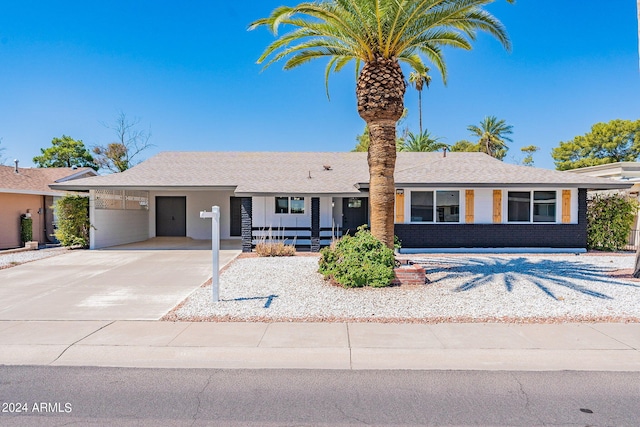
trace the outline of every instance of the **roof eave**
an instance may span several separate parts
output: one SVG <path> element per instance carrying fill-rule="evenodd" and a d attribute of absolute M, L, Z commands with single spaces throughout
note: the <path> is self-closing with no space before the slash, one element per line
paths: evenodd
<path fill-rule="evenodd" d="M 79 191 L 102 190 L 121 190 L 144 191 L 234 191 L 237 186 L 209 186 L 205 185 L 199 186 L 174 186 L 160 185 L 156 186 L 152 185 L 74 185 L 73 182 L 62 184 L 53 184 L 49 186 L 53 189 L 56 189 L 68 191 Z"/>
<path fill-rule="evenodd" d="M 407 183 L 397 182 L 395 184 L 396 188 L 425 188 L 423 187 L 444 188 L 521 188 L 525 187 L 530 188 L 584 188 L 589 190 L 620 189 L 627 189 L 632 187 L 633 183 L 612 182 L 610 183 L 529 183 L 525 182 L 521 183 L 461 183 L 441 182 L 419 183 L 411 182 Z M 362 189 L 368 189 L 369 183 L 362 183 L 357 185 Z"/>
<path fill-rule="evenodd" d="M 63 196 L 68 191 L 48 191 L 28 190 L 16 189 L 4 188 L 0 188 L 0 193 L 15 194 L 29 195 L 50 196 Z"/>

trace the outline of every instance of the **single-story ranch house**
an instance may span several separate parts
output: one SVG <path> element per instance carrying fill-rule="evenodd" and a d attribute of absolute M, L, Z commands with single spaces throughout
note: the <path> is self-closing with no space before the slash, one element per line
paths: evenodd
<path fill-rule="evenodd" d="M 367 153 L 279 152 L 163 152 L 124 172 L 54 184 L 52 188 L 60 190 L 90 191 L 91 248 L 100 248 L 139 241 L 162 236 L 186 236 L 195 239 L 211 239 L 211 221 L 200 219 L 200 212 L 216 205 L 221 209 L 221 239 L 241 239 L 243 251 L 250 251 L 261 235 L 296 236 L 295 245 L 317 251 L 320 246 L 329 244 L 332 236 L 354 231 L 359 226 L 368 222 L 368 175 Z M 586 190 L 630 188 L 630 184 L 603 178 L 508 164 L 482 153 L 400 152 L 397 158 L 395 177 L 396 188 L 395 231 L 404 248 L 503 248 L 507 247 L 548 248 L 586 248 Z"/>
<path fill-rule="evenodd" d="M 93 169 L 89 168 L 19 168 L 16 160 L 15 166 L 0 165 L 0 249 L 18 248 L 21 244 L 20 227 L 20 219 L 22 215 L 29 215 L 32 219 L 33 241 L 43 244 L 56 242 L 54 234 L 54 213 L 52 207 L 57 198 L 65 194 L 61 191 L 54 191 L 48 185 L 97 175 Z"/>

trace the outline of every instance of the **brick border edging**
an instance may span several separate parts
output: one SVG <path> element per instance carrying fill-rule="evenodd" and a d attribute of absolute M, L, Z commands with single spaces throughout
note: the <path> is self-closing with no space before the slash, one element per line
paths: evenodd
<path fill-rule="evenodd" d="M 424 268 L 417 264 L 409 264 L 394 268 L 394 278 L 391 283 L 393 285 L 423 285 L 429 282 L 426 276 L 426 272 Z"/>

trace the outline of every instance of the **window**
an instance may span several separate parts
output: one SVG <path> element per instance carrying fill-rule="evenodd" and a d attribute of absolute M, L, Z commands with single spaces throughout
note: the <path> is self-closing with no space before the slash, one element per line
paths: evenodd
<path fill-rule="evenodd" d="M 556 222 L 556 191 L 534 191 L 533 222 Z"/>
<path fill-rule="evenodd" d="M 508 194 L 508 222 L 530 222 L 530 200 L 531 196 L 530 192 L 510 192 Z"/>
<path fill-rule="evenodd" d="M 434 202 L 434 191 L 411 191 L 411 222 L 459 222 L 459 191 L 435 191 L 435 205 Z"/>
<path fill-rule="evenodd" d="M 348 201 L 348 207 L 351 208 L 361 208 L 362 204 L 362 199 L 360 198 L 349 198 Z"/>
<path fill-rule="evenodd" d="M 290 213 L 293 214 L 304 214 L 305 210 L 304 201 L 304 197 L 291 197 L 291 205 Z"/>
<path fill-rule="evenodd" d="M 556 191 L 536 191 L 528 192 L 508 192 L 508 222 L 556 222 Z M 532 195 L 533 197 L 533 205 L 532 202 Z"/>
<path fill-rule="evenodd" d="M 459 222 L 459 191 L 436 191 L 436 209 L 437 213 L 436 222 Z"/>
<path fill-rule="evenodd" d="M 433 222 L 433 212 L 434 208 L 433 191 L 411 191 L 411 221 L 416 222 Z"/>
<path fill-rule="evenodd" d="M 275 214 L 304 214 L 305 210 L 304 197 L 275 197 Z"/>
<path fill-rule="evenodd" d="M 288 204 L 288 197 L 276 197 L 275 200 L 275 213 L 278 214 L 285 214 L 289 213 Z"/>

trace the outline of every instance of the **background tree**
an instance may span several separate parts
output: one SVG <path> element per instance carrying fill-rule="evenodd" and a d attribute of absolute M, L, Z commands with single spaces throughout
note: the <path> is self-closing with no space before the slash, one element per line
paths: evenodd
<path fill-rule="evenodd" d="M 533 154 L 540 150 L 541 149 L 537 146 L 533 145 L 529 145 L 521 148 L 521 151 L 526 154 L 525 158 L 522 160 L 522 164 L 526 166 L 534 166 L 534 163 Z"/>
<path fill-rule="evenodd" d="M 479 145 L 480 144 L 473 143 L 467 140 L 461 140 L 459 141 L 458 141 L 450 147 L 450 151 L 455 152 L 477 152 L 481 151 Z"/>
<path fill-rule="evenodd" d="M 421 96 L 424 86 L 429 87 L 432 78 L 428 74 L 429 70 L 426 66 L 422 72 L 415 71 L 411 72 L 409 76 L 409 83 L 418 91 L 419 109 L 419 133 L 423 135 L 422 109 L 422 96 Z"/>
<path fill-rule="evenodd" d="M 480 126 L 471 125 L 467 128 L 473 135 L 479 138 L 478 143 L 479 151 L 483 152 L 499 160 L 503 160 L 509 148 L 504 141 L 512 142 L 512 140 L 508 135 L 512 134 L 512 125 L 507 125 L 505 120 L 498 119 L 494 116 L 487 116 L 480 122 Z"/>
<path fill-rule="evenodd" d="M 93 158 L 81 140 L 75 140 L 69 136 L 64 135 L 60 138 L 53 138 L 51 147 L 44 149 L 40 149 L 42 155 L 34 157 L 33 160 L 37 167 L 90 167 L 98 171 L 99 167 L 95 162 Z"/>
<path fill-rule="evenodd" d="M 508 49 L 510 44 L 503 25 L 484 8 L 491 0 L 414 1 L 410 0 L 328 0 L 320 2 L 304 2 L 294 7 L 280 6 L 270 16 L 253 22 L 248 29 L 267 26 L 275 36 L 281 24 L 292 28 L 291 32 L 279 37 L 267 47 L 258 62 L 268 66 L 279 60 L 285 61 L 284 68 L 290 69 L 319 58 L 328 58 L 325 76 L 326 83 L 331 72 L 340 72 L 351 60 L 355 62 L 358 75 L 356 90 L 358 113 L 368 125 L 370 141 L 368 153 L 370 222 L 372 234 L 392 249 L 394 241 L 394 213 L 395 193 L 394 174 L 396 158 L 396 123 L 404 111 L 405 81 L 400 61 L 419 73 L 427 70 L 420 53 L 430 59 L 446 80 L 446 70 L 442 49 L 443 45 L 469 50 L 478 30 L 487 32 L 495 37 Z"/>
<path fill-rule="evenodd" d="M 115 121 L 115 124 L 111 126 L 105 124 L 105 127 L 113 130 L 117 136 L 117 140 L 105 146 L 97 146 L 93 147 L 93 151 L 96 163 L 103 169 L 107 169 L 113 172 L 121 172 L 126 170 L 135 165 L 134 160 L 141 152 L 153 146 L 149 141 L 151 135 L 150 131 L 146 131 L 135 128 L 140 122 L 139 117 L 129 121 L 125 113 L 121 112 Z"/>
<path fill-rule="evenodd" d="M 441 138 L 432 136 L 426 129 L 423 133 L 415 134 L 410 131 L 404 143 L 400 147 L 399 151 L 412 152 L 431 152 L 440 150 L 444 148 L 448 148 L 447 144 L 440 142 Z"/>
<path fill-rule="evenodd" d="M 560 142 L 559 146 L 553 149 L 551 154 L 558 170 L 566 170 L 603 164 L 625 161 L 636 161 L 640 154 L 640 120 L 635 121 L 615 119 L 607 123 L 598 123 L 593 125 L 590 132 L 566 142 Z"/>
<path fill-rule="evenodd" d="M 362 134 L 356 136 L 356 139 L 357 143 L 355 147 L 352 151 L 353 152 L 368 152 L 369 147 L 370 143 L 370 139 L 368 127 L 366 124 L 364 130 Z"/>

